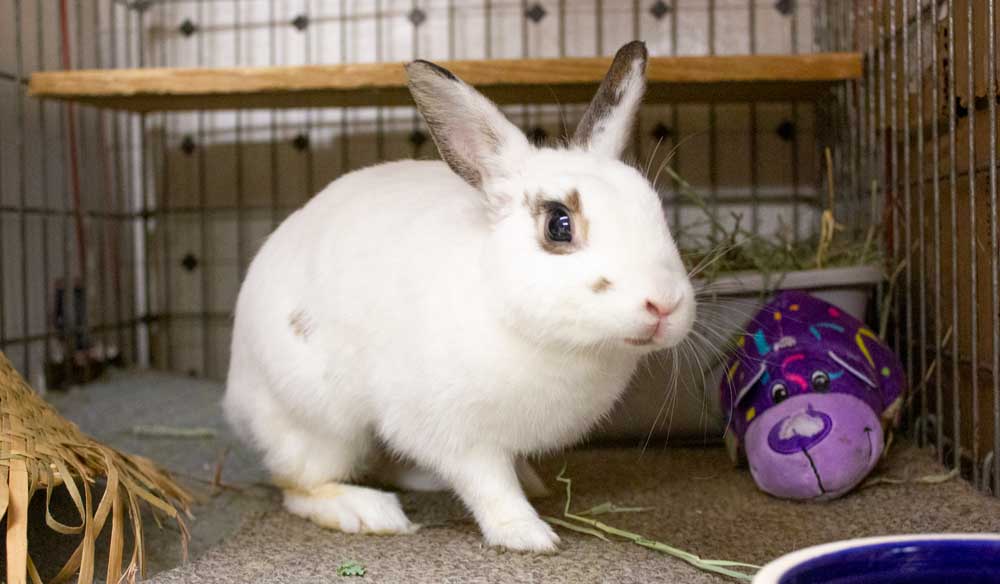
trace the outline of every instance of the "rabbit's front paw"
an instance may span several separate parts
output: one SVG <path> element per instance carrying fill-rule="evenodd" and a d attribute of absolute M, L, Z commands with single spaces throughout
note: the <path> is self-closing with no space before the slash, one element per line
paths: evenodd
<path fill-rule="evenodd" d="M 419 530 L 419 525 L 412 524 L 406 516 L 395 494 L 364 487 L 335 483 L 329 483 L 307 490 L 285 490 L 284 495 L 284 504 L 287 510 L 294 514 L 308 519 L 321 526 L 349 533 L 392 534 L 410 534 Z"/>
<path fill-rule="evenodd" d="M 554 553 L 558 551 L 559 538 L 547 523 L 536 517 L 529 517 L 503 522 L 490 526 L 484 526 L 485 539 L 489 545 L 501 547 L 511 550 L 544 553 Z"/>

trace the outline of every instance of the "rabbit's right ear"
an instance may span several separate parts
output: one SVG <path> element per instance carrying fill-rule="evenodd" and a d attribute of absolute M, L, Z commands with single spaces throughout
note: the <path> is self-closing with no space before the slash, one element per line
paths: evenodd
<path fill-rule="evenodd" d="M 573 136 L 573 143 L 586 150 L 613 158 L 619 158 L 627 146 L 646 87 L 645 71 L 649 52 L 642 41 L 633 41 L 623 46 L 616 54 L 612 64 L 590 105 L 581 120 Z"/>
<path fill-rule="evenodd" d="M 409 88 L 418 109 L 426 122 L 443 160 L 470 185 L 480 189 L 490 180 L 503 177 L 516 169 L 518 160 L 530 151 L 531 146 L 524 134 L 506 118 L 492 102 L 446 69 L 427 61 L 417 60 L 405 65 Z"/>

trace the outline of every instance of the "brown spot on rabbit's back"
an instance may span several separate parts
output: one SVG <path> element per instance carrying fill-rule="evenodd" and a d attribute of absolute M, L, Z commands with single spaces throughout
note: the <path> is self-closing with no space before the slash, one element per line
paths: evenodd
<path fill-rule="evenodd" d="M 308 340 L 314 329 L 314 325 L 309 316 L 303 309 L 297 309 L 289 315 L 289 325 L 294 335 L 299 337 L 304 340 Z"/>
<path fill-rule="evenodd" d="M 605 292 L 610 289 L 613 285 L 611 281 L 604 277 L 602 277 L 597 280 L 591 285 L 591 289 L 596 293 L 601 293 Z"/>

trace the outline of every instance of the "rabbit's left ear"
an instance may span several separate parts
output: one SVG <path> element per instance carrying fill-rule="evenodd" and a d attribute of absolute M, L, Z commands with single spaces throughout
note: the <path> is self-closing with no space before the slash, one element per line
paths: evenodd
<path fill-rule="evenodd" d="M 520 161 L 531 148 L 526 137 L 491 101 L 446 69 L 428 61 L 418 60 L 405 65 L 409 88 L 418 110 L 424 118 L 443 160 L 462 178 L 472 186 L 482 190 L 489 181 L 518 171 Z"/>
<path fill-rule="evenodd" d="M 619 158 L 626 148 L 646 86 L 645 71 L 648 55 L 645 43 L 641 41 L 633 41 L 619 49 L 608 72 L 574 133 L 572 142 L 582 149 L 613 158 Z"/>

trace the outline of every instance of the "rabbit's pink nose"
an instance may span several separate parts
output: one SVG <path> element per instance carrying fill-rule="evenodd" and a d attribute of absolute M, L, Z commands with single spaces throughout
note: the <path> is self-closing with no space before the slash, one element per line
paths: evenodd
<path fill-rule="evenodd" d="M 676 302 L 669 305 L 663 303 L 659 303 L 647 298 L 645 306 L 646 310 L 652 315 L 660 319 L 666 318 L 676 310 L 677 306 Z"/>

